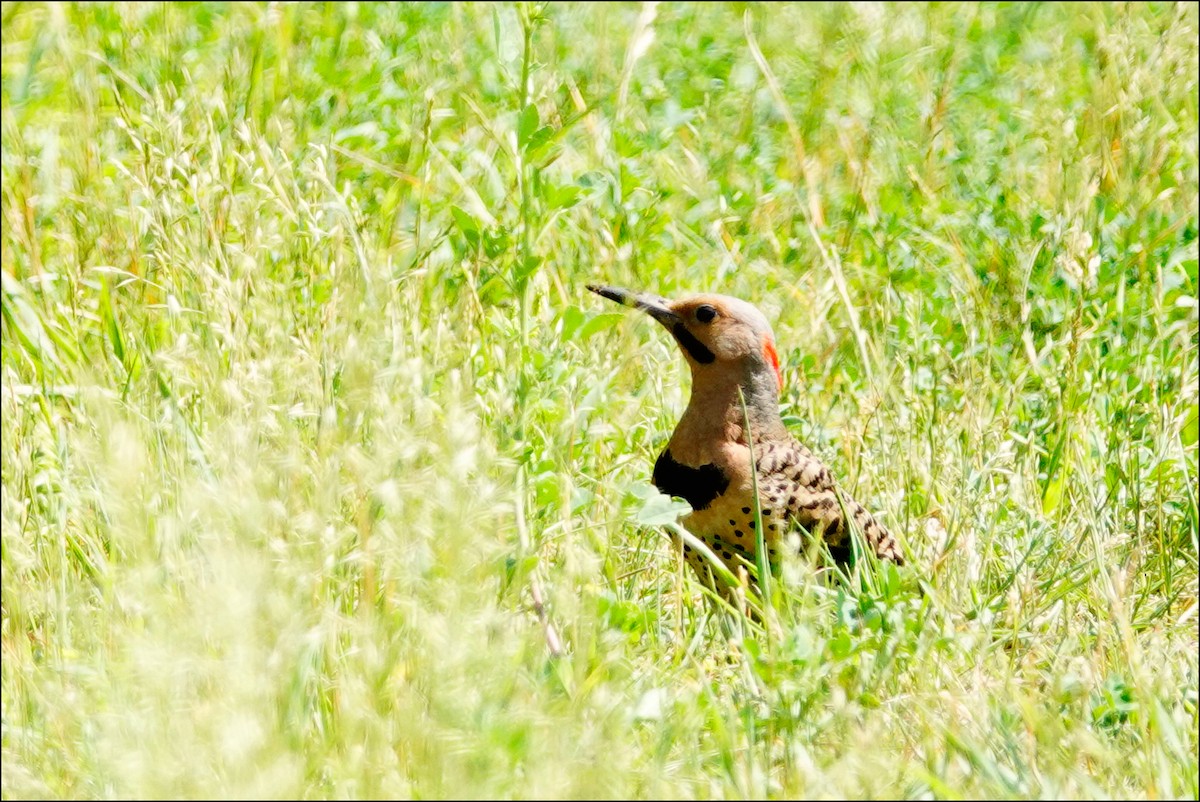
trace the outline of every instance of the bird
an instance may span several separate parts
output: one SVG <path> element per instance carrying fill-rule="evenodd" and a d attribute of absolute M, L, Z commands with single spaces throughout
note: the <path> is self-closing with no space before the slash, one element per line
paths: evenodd
<path fill-rule="evenodd" d="M 786 429 L 778 408 L 784 384 L 774 334 L 765 316 L 748 301 L 720 294 L 696 294 L 673 301 L 653 294 L 591 283 L 587 289 L 605 298 L 648 314 L 670 332 L 691 370 L 692 384 L 689 401 L 667 444 L 655 461 L 651 480 L 661 493 L 685 500 L 692 509 L 679 522 L 702 542 L 737 576 L 740 559 L 757 566 L 757 526 L 760 519 L 769 563 L 777 566 L 790 533 L 798 525 L 814 537 L 823 538 L 836 563 L 851 563 L 853 552 L 847 515 L 877 558 L 903 566 L 905 560 L 899 543 L 890 531 L 864 507 L 841 491 L 830 469 Z M 715 588 L 713 573 L 698 550 L 683 542 L 684 558 L 702 581 Z"/>

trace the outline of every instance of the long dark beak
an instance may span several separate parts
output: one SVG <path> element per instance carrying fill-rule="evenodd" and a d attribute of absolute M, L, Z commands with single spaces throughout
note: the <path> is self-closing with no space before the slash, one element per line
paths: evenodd
<path fill-rule="evenodd" d="M 674 330 L 676 324 L 681 323 L 681 318 L 670 309 L 667 300 L 661 297 L 646 293 L 638 293 L 626 289 L 601 285 L 588 284 L 587 289 L 601 296 L 626 306 L 636 308 L 647 313 L 669 330 Z"/>
<path fill-rule="evenodd" d="M 682 317 L 671 310 L 666 299 L 651 294 L 635 292 L 621 288 L 590 284 L 586 287 L 591 291 L 623 305 L 640 309 L 651 316 L 671 332 L 679 346 L 698 364 L 709 364 L 715 361 L 714 353 L 694 336 L 688 329 Z"/>

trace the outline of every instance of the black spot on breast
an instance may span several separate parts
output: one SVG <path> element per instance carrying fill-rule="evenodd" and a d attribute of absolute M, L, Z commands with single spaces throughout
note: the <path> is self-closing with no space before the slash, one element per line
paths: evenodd
<path fill-rule="evenodd" d="M 715 498 L 725 492 L 729 484 L 729 480 L 715 465 L 709 464 L 694 468 L 683 465 L 675 460 L 668 450 L 664 450 L 656 462 L 652 480 L 656 487 L 665 494 L 682 498 L 686 501 L 697 511 L 707 508 Z"/>
<path fill-rule="evenodd" d="M 749 514 L 752 510 L 748 507 L 743 507 L 741 511 L 745 514 Z"/>

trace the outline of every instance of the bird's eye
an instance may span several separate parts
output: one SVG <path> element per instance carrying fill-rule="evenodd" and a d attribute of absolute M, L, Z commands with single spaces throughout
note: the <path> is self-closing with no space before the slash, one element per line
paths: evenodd
<path fill-rule="evenodd" d="M 702 323 L 708 323 L 718 316 L 718 312 L 713 306 L 707 305 L 700 305 L 695 311 L 695 316 L 698 321 Z"/>

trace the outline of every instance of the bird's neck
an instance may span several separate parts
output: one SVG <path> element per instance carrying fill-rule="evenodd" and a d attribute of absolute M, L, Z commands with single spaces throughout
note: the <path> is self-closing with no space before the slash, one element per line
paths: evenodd
<path fill-rule="evenodd" d="M 740 375 L 733 372 L 718 374 L 693 372 L 692 393 L 687 407 L 673 435 L 670 448 L 678 459 L 682 453 L 718 448 L 727 443 L 747 443 L 746 424 L 748 419 L 753 440 L 757 441 L 786 438 L 786 431 L 778 410 L 779 391 L 775 375 L 765 371 L 748 371 Z M 696 458 L 703 461 L 704 454 L 700 453 Z M 745 410 L 741 403 L 744 396 Z"/>

